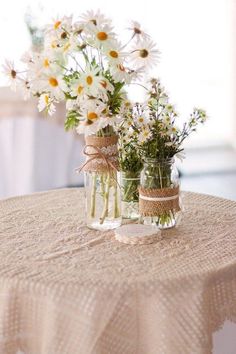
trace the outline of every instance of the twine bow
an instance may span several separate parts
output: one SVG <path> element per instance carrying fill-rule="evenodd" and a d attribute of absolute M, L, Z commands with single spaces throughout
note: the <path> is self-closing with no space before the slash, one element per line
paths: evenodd
<path fill-rule="evenodd" d="M 80 173 L 88 163 L 92 162 L 94 160 L 98 159 L 102 159 L 106 165 L 108 170 L 108 171 L 113 170 L 117 171 L 118 170 L 116 166 L 113 163 L 108 155 L 104 154 L 100 148 L 94 145 L 85 145 L 84 150 L 83 148 L 83 153 L 87 158 L 87 159 L 84 164 L 80 167 L 76 169 L 76 172 Z M 87 151 L 88 148 L 92 148 L 96 151 L 94 153 Z"/>

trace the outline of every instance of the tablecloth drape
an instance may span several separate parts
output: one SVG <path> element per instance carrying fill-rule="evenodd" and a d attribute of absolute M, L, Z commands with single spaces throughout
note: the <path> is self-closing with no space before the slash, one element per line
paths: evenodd
<path fill-rule="evenodd" d="M 112 231 L 104 232 L 89 230 L 84 223 L 84 189 L 68 189 L 3 200 L 0 204 L 0 353 L 14 354 L 19 350 L 27 354 L 202 354 L 209 354 L 212 350 L 212 334 L 227 320 L 236 321 L 236 203 L 211 196 L 188 193 L 184 194 L 185 211 L 181 225 L 175 229 L 164 231 L 156 244 L 135 246 L 118 243 L 115 239 Z"/>

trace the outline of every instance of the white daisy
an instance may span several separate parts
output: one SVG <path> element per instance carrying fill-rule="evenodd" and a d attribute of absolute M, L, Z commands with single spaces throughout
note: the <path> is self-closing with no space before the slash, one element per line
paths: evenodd
<path fill-rule="evenodd" d="M 85 93 L 87 94 L 95 97 L 96 96 L 100 93 L 98 92 L 106 91 L 106 90 L 101 83 L 104 79 L 104 77 L 99 75 L 99 68 L 90 68 L 88 65 L 85 70 L 85 72 L 81 73 L 80 80 L 81 86 L 82 86 Z"/>
<path fill-rule="evenodd" d="M 135 117 L 135 122 L 138 126 L 142 126 L 147 124 L 149 122 L 149 118 L 145 113 L 144 111 L 143 114 L 140 114 Z"/>
<path fill-rule="evenodd" d="M 95 134 L 100 130 L 99 124 L 99 120 L 93 121 L 88 120 L 84 121 L 80 121 L 76 129 L 76 132 L 79 134 L 84 134 L 85 136 Z"/>
<path fill-rule="evenodd" d="M 158 49 L 156 49 L 156 45 L 153 41 L 149 40 L 147 41 L 142 41 L 138 43 L 132 48 L 130 58 L 131 62 L 133 62 L 136 67 L 144 66 L 147 67 L 151 67 L 155 65 L 158 60 L 159 56 L 160 53 Z"/>
<path fill-rule="evenodd" d="M 151 139 L 152 134 L 148 126 L 144 126 L 140 133 L 139 133 L 138 137 L 138 141 L 142 144 L 146 142 L 150 137 Z"/>
<path fill-rule="evenodd" d="M 16 91 L 17 86 L 19 78 L 19 74 L 15 68 L 13 61 L 5 60 L 5 62 L 2 66 L 3 70 L 3 74 L 7 77 L 8 81 L 8 85 L 10 86 L 12 90 Z"/>
<path fill-rule="evenodd" d="M 53 105 L 53 100 L 51 98 L 49 94 L 41 94 L 39 98 L 38 108 L 39 112 L 46 110 L 49 115 L 51 116 L 56 110 L 54 103 Z"/>
<path fill-rule="evenodd" d="M 92 33 L 92 36 L 88 40 L 89 43 L 97 48 L 105 47 L 109 47 L 113 42 L 115 39 L 115 35 L 113 31 L 112 33 L 112 27 L 108 25 L 105 25 L 101 26 L 96 26 L 92 27 L 90 33 Z"/>
<path fill-rule="evenodd" d="M 129 83 L 130 83 L 132 79 L 132 75 L 131 75 L 130 71 L 121 64 L 117 64 L 119 65 L 111 66 L 111 70 L 112 76 L 115 82 L 123 82 L 123 81 L 128 84 Z"/>
<path fill-rule="evenodd" d="M 114 87 L 109 81 L 109 80 L 104 77 L 101 77 L 100 84 L 103 88 L 105 90 L 111 92 L 109 93 L 113 93 L 114 91 Z"/>
<path fill-rule="evenodd" d="M 95 11 L 91 10 L 88 10 L 88 11 L 80 16 L 81 20 L 82 20 L 81 22 L 88 25 L 97 26 L 105 25 L 105 24 L 109 25 L 111 24 L 111 20 L 105 17 L 100 11 L 100 10 Z"/>
<path fill-rule="evenodd" d="M 32 76 L 38 77 L 42 72 L 45 73 L 55 69 L 55 64 L 53 60 L 51 59 L 49 54 L 46 53 L 48 52 L 44 52 L 41 54 L 35 55 L 31 62 L 29 64 L 29 69 Z"/>
<path fill-rule="evenodd" d="M 99 128 L 102 129 L 106 127 L 107 126 L 111 126 L 115 127 L 116 126 L 122 121 L 122 117 L 118 115 L 114 115 L 108 114 L 109 115 L 104 115 L 100 117 L 99 122 Z"/>
<path fill-rule="evenodd" d="M 61 33 L 66 31 L 67 33 L 71 31 L 72 25 L 72 16 L 65 16 L 61 18 L 60 17 L 54 18 L 51 24 L 45 26 L 45 33 L 54 35 L 56 34 L 60 35 Z"/>
<path fill-rule="evenodd" d="M 124 116 L 128 116 L 127 115 L 130 111 L 132 107 L 132 105 L 131 101 L 126 98 L 128 97 L 123 97 L 121 104 L 120 111 L 118 112 Z"/>
<path fill-rule="evenodd" d="M 71 86 L 71 92 L 70 92 L 72 97 L 79 97 L 83 96 L 85 92 L 84 87 L 85 87 L 83 81 L 82 83 L 81 79 L 78 79 L 72 83 Z"/>
<path fill-rule="evenodd" d="M 122 47 L 120 43 L 116 41 L 114 41 L 110 43 L 110 45 L 105 47 L 102 51 L 103 53 L 106 57 L 110 65 L 114 65 L 115 66 L 123 63 L 124 59 L 127 54 L 123 52 L 122 51 Z"/>
<path fill-rule="evenodd" d="M 129 73 L 132 81 L 140 81 L 143 77 L 146 71 L 144 66 L 142 66 L 134 70 L 130 70 L 130 72 Z"/>
<path fill-rule="evenodd" d="M 26 64 L 28 64 L 33 63 L 34 59 L 33 53 L 29 51 L 25 52 L 21 57 L 21 61 Z"/>
<path fill-rule="evenodd" d="M 171 125 L 171 118 L 167 115 L 165 115 L 162 119 L 161 121 L 164 127 L 167 127 L 169 130 L 169 128 Z"/>
<path fill-rule="evenodd" d="M 80 112 L 82 119 L 82 120 L 87 121 L 87 120 L 93 122 L 99 119 L 102 115 L 107 106 L 102 102 L 100 100 L 94 99 L 88 99 L 83 101 L 80 106 Z"/>
<path fill-rule="evenodd" d="M 100 130 L 100 119 L 103 113 L 107 106 L 100 101 L 96 99 L 92 99 L 86 100 L 84 99 L 83 103 L 80 106 L 80 110 L 79 112 L 81 116 L 81 119 L 79 124 L 76 130 L 79 134 L 83 134 L 87 135 L 94 134 L 98 131 Z"/>
<path fill-rule="evenodd" d="M 20 78 L 18 84 L 18 88 L 19 88 L 24 100 L 26 100 L 30 98 L 31 96 L 31 87 L 30 82 L 28 78 Z"/>
<path fill-rule="evenodd" d="M 32 89 L 34 92 L 45 93 L 50 93 L 50 97 L 55 97 L 56 100 L 60 101 L 64 99 L 65 97 L 64 92 L 68 91 L 67 85 L 66 84 L 63 79 L 63 76 L 55 74 L 56 73 L 48 71 L 50 72 L 46 73 L 40 77 L 36 80 L 32 81 Z"/>
<path fill-rule="evenodd" d="M 168 130 L 167 133 L 167 135 L 171 136 L 175 136 L 178 135 L 179 131 L 180 130 L 176 127 L 171 125 Z"/>
<path fill-rule="evenodd" d="M 131 25 L 128 29 L 132 31 L 133 33 L 133 37 L 137 39 L 138 40 L 148 40 L 150 37 L 151 36 L 147 34 L 141 27 L 140 23 L 136 21 L 132 21 L 131 24 Z"/>

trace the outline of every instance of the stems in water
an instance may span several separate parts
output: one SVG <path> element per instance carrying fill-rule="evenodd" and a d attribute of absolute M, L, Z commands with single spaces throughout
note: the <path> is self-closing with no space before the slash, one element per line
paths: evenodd
<path fill-rule="evenodd" d="M 93 173 L 92 180 L 92 189 L 91 200 L 91 204 L 90 215 L 92 218 L 95 217 L 95 213 L 96 199 L 96 182 L 97 178 L 96 173 Z"/>
<path fill-rule="evenodd" d="M 110 174 L 108 171 L 106 182 L 105 188 L 104 201 L 104 206 L 102 214 L 100 220 L 100 224 L 103 224 L 105 219 L 108 214 L 109 199 L 110 183 Z"/>

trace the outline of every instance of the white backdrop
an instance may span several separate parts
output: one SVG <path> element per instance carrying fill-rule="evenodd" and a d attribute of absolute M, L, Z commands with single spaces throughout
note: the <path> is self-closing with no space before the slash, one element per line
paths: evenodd
<path fill-rule="evenodd" d="M 83 158 L 81 152 L 83 143 L 83 139 L 76 139 L 73 134 L 65 133 L 63 126 L 57 124 L 43 119 L 28 117 L 14 117 L 12 118 L 0 119 L 0 159 L 1 163 L 0 186 L 0 199 L 7 197 L 51 189 L 69 186 L 78 186 L 82 184 L 83 180 L 82 175 L 75 174 L 75 168 L 81 165 Z"/>
<path fill-rule="evenodd" d="M 163 82 L 168 89 L 179 111 L 185 118 L 195 104 L 206 109 L 211 118 L 207 125 L 191 140 L 191 144 L 197 146 L 201 144 L 219 144 L 233 141 L 236 131 L 234 104 L 235 90 L 235 21 L 236 2 L 231 0 L 157 0 L 116 2 L 108 0 L 88 0 L 82 3 L 75 0 L 60 1 L 52 0 L 31 1 L 27 0 L 9 0 L 1 3 L 0 22 L 0 38 L 1 42 L 0 63 L 4 57 L 19 58 L 21 53 L 29 46 L 29 36 L 24 23 L 24 15 L 30 8 L 35 18 L 36 23 L 40 26 L 61 14 L 69 14 L 73 13 L 75 17 L 88 9 L 100 8 L 104 13 L 113 18 L 114 25 L 117 25 L 120 30 L 128 27 L 128 21 L 132 19 L 140 21 L 156 42 L 162 54 L 160 63 L 152 73 L 161 77 Z M 133 85 L 130 90 L 132 96 L 136 99 L 140 96 Z M 3 84 L 3 80 L 0 75 L 0 80 Z"/>

